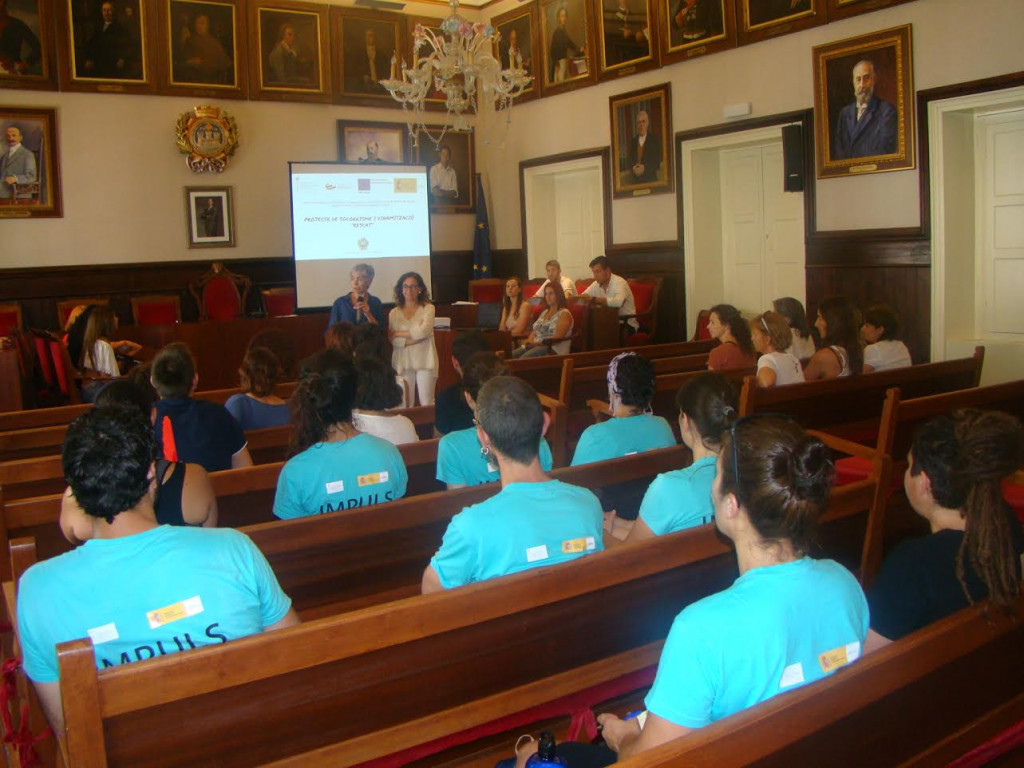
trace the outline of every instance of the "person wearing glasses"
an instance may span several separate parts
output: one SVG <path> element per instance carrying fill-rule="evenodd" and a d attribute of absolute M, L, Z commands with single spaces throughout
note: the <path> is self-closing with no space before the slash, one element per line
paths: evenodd
<path fill-rule="evenodd" d="M 761 416 L 737 420 L 725 436 L 711 493 L 717 529 L 734 542 L 740 575 L 730 588 L 691 604 L 676 617 L 665 643 L 654 683 L 645 700 L 646 716 L 624 720 L 610 713 L 598 716 L 607 748 L 604 763 L 591 759 L 579 763 L 566 753 L 568 765 L 606 765 L 641 753 L 785 692 L 826 677 L 860 657 L 868 631 L 868 605 L 860 585 L 849 571 L 832 560 L 814 560 L 807 555 L 817 522 L 826 509 L 833 472 L 829 447 L 795 423 L 781 418 Z M 587 747 L 588 758 L 599 747 Z M 529 749 L 518 757 L 523 765 Z"/>
<path fill-rule="evenodd" d="M 760 356 L 757 362 L 757 378 L 758 386 L 765 388 L 803 382 L 805 381 L 803 369 L 799 360 L 789 350 L 792 345 L 793 335 L 786 318 L 779 313 L 768 311 L 757 316 L 749 322 L 754 347 Z"/>
<path fill-rule="evenodd" d="M 404 378 L 410 401 L 404 404 L 408 407 L 413 405 L 413 392 L 417 394 L 420 405 L 433 405 L 438 366 L 438 360 L 433 333 L 435 310 L 429 299 L 429 292 L 421 275 L 410 271 L 401 276 L 395 286 L 395 306 L 390 312 L 388 324 L 388 336 L 393 348 L 392 363 L 396 372 Z"/>

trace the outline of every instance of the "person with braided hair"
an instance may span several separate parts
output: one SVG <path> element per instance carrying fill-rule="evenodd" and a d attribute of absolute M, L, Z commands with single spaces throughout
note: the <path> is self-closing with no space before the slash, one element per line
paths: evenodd
<path fill-rule="evenodd" d="M 280 472 L 273 508 L 276 517 L 286 519 L 315 515 L 387 502 L 405 496 L 408 477 L 402 456 L 394 445 L 386 440 L 359 431 L 353 424 L 353 407 L 356 400 L 358 377 L 352 359 L 335 350 L 327 349 L 317 353 L 291 399 L 293 434 L 289 459 Z"/>
<path fill-rule="evenodd" d="M 892 641 L 986 598 L 991 608 L 1008 611 L 1020 595 L 1024 533 L 1001 494 L 1000 481 L 1020 468 L 1024 459 L 1024 435 L 1019 420 L 1000 412 L 965 409 L 929 421 L 920 428 L 913 441 L 904 478 L 905 493 L 915 511 L 929 523 L 931 534 L 898 544 L 887 557 L 869 594 L 872 633 Z"/>

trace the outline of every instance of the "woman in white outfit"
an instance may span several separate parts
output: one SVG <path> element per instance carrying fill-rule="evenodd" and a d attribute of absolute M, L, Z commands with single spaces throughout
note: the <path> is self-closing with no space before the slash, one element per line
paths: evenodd
<path fill-rule="evenodd" d="M 396 306 L 390 311 L 388 335 L 393 347 L 392 363 L 396 371 L 405 380 L 411 401 L 414 388 L 418 396 L 420 406 L 433 404 L 438 367 L 438 360 L 433 333 L 435 314 L 434 306 L 430 303 L 428 290 L 421 276 L 415 272 L 407 272 L 400 277 L 395 288 Z M 415 404 L 410 401 L 407 406 Z"/>
<path fill-rule="evenodd" d="M 757 362 L 757 375 L 758 385 L 765 388 L 801 382 L 805 380 L 801 363 L 794 354 L 788 351 L 793 341 L 793 334 L 786 317 L 779 313 L 769 311 L 757 316 L 749 322 L 754 347 L 760 356 Z"/>

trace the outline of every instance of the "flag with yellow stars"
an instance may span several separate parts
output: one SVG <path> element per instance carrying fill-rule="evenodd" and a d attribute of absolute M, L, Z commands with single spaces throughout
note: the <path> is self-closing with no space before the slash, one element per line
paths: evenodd
<path fill-rule="evenodd" d="M 474 261 L 473 274 L 474 278 L 492 277 L 492 269 L 488 217 L 481 175 L 476 173 L 476 221 L 474 235 Z"/>

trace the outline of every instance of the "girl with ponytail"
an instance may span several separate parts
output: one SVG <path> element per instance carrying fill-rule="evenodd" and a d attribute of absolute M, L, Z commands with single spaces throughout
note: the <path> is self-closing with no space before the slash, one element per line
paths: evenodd
<path fill-rule="evenodd" d="M 915 434 L 903 483 L 911 506 L 930 524 L 930 535 L 898 544 L 887 558 L 869 594 L 872 630 L 883 638 L 894 640 L 984 599 L 994 609 L 1010 611 L 1020 594 L 1024 532 L 1001 495 L 1000 481 L 1020 468 L 1024 459 L 1024 435 L 1019 421 L 1004 413 L 965 409 L 929 421 Z"/>

